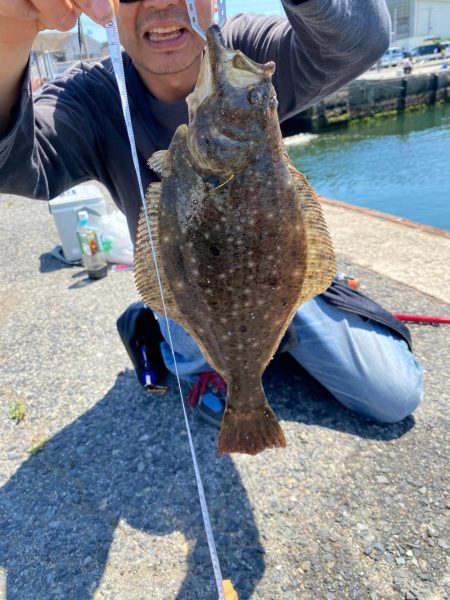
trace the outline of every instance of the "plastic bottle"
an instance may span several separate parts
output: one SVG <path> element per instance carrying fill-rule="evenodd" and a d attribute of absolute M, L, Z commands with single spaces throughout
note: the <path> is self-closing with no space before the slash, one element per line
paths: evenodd
<path fill-rule="evenodd" d="M 100 279 L 106 276 L 108 271 L 106 258 L 103 252 L 102 246 L 98 230 L 93 226 L 89 224 L 89 219 L 87 211 L 80 211 L 78 214 L 79 224 L 77 228 L 77 235 L 79 242 L 82 255 L 82 261 L 90 279 Z"/>

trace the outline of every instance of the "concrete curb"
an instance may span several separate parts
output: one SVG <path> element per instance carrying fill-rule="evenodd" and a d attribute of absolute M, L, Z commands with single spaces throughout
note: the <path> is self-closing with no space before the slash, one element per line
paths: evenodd
<path fill-rule="evenodd" d="M 369 215 L 395 223 L 409 227 L 435 235 L 450 239 L 450 231 L 427 225 L 401 217 L 399 217 L 380 211 L 359 206 L 342 201 L 321 196 L 319 201 L 330 205 L 358 212 L 362 214 Z"/>
<path fill-rule="evenodd" d="M 359 207 L 335 200 L 321 198 L 327 223 L 335 246 L 336 253 L 352 263 L 367 268 L 448 303 L 450 296 L 450 233 L 435 227 L 431 227 L 380 212 Z"/>

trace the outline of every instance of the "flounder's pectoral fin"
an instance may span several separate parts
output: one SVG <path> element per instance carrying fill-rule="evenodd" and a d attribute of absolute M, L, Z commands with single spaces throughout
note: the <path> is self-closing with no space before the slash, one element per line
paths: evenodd
<path fill-rule="evenodd" d="M 142 207 L 139 216 L 135 248 L 134 265 L 134 276 L 137 289 L 146 305 L 159 312 L 164 312 L 158 280 L 154 257 L 152 251 L 145 212 Z M 161 190 L 161 183 L 157 182 L 150 185 L 146 195 L 146 205 L 153 245 L 155 251 L 166 308 L 170 318 L 177 320 L 179 316 L 178 311 L 165 275 L 162 262 L 159 255 L 159 240 L 158 213 Z"/>
<path fill-rule="evenodd" d="M 305 234 L 307 242 L 307 265 L 301 295 L 301 304 L 326 290 L 332 282 L 336 272 L 336 261 L 332 241 L 329 234 L 318 197 L 304 175 L 300 173 L 288 158 L 289 168 L 297 192 L 297 196 L 302 208 L 304 223 Z"/>
<path fill-rule="evenodd" d="M 161 177 L 167 176 L 168 175 L 167 171 L 169 170 L 168 159 L 168 150 L 162 150 L 154 152 L 147 162 L 148 166 L 158 175 Z"/>

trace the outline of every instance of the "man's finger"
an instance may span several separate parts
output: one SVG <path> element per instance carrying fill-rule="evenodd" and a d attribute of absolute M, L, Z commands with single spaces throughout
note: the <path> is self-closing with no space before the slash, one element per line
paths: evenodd
<path fill-rule="evenodd" d="M 73 10 L 68 11 L 60 23 L 58 29 L 62 31 L 68 31 L 73 28 L 76 24 L 80 11 L 75 9 L 71 9 Z"/>
<path fill-rule="evenodd" d="M 30 21 L 34 21 L 38 16 L 38 11 L 30 0 L 14 0 L 14 2 L 2 2 L 0 6 L 0 15 L 3 17 L 16 19 L 21 20 Z"/>
<path fill-rule="evenodd" d="M 74 3 L 79 9 L 95 21 L 101 24 L 104 24 L 112 17 L 113 13 L 117 11 L 118 7 L 118 0 L 75 0 Z"/>
<path fill-rule="evenodd" d="M 67 22 L 72 22 L 72 27 L 74 22 L 73 3 L 69 0 L 34 0 L 33 3 L 35 8 L 38 12 L 38 20 L 45 28 L 50 29 L 63 30 L 71 27 L 67 27 Z"/>

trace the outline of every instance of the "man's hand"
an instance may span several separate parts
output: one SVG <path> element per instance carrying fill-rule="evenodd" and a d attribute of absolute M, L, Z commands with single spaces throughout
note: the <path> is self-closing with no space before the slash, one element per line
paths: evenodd
<path fill-rule="evenodd" d="M 10 123 L 10 112 L 18 97 L 20 86 L 33 42 L 37 34 L 44 29 L 53 29 L 64 31 L 71 29 L 75 24 L 79 14 L 83 12 L 98 23 L 105 24 L 112 15 L 113 11 L 117 11 L 119 6 L 119 0 L 0 0 L 0 137 L 7 131 Z"/>
<path fill-rule="evenodd" d="M 50 29 L 66 31 L 72 28 L 81 12 L 85 13 L 97 23 L 103 24 L 118 10 L 119 0 L 0 0 L 0 45 L 16 46 L 18 47 L 27 44 L 31 45 L 38 32 L 44 29 Z"/>

